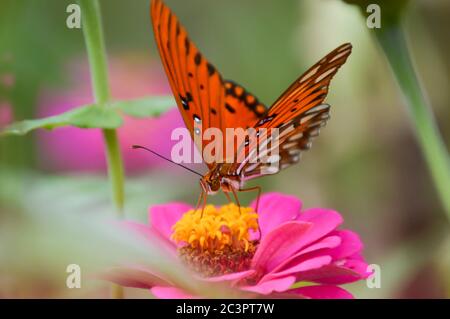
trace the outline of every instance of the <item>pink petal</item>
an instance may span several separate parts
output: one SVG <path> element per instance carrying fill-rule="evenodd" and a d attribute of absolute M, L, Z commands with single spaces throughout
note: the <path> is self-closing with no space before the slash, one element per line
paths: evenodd
<path fill-rule="evenodd" d="M 272 272 L 262 278 L 260 282 L 264 282 L 276 278 L 284 277 L 295 274 L 301 272 L 308 271 L 313 269 L 317 269 L 329 264 L 333 259 L 329 256 L 321 256 L 313 258 L 304 260 L 299 263 L 279 272 Z"/>
<path fill-rule="evenodd" d="M 344 265 L 331 264 L 318 269 L 300 273 L 296 276 L 298 281 L 307 281 L 320 283 L 325 284 L 330 284 L 334 285 L 354 282 L 358 280 L 365 279 L 369 274 L 367 271 L 367 263 L 355 260 L 347 260 Z"/>
<path fill-rule="evenodd" d="M 353 296 L 347 291 L 341 288 L 336 286 L 326 285 L 320 285 L 316 286 L 310 286 L 293 289 L 288 291 L 290 293 L 294 293 L 298 294 L 314 299 L 353 299 Z"/>
<path fill-rule="evenodd" d="M 252 260 L 252 268 L 257 270 L 262 269 L 268 272 L 275 268 L 277 266 L 283 261 L 302 248 L 301 244 L 302 242 L 302 238 L 308 233 L 312 226 L 312 224 L 303 222 L 298 222 L 288 222 L 279 226 L 263 237 L 259 246 Z"/>
<path fill-rule="evenodd" d="M 339 246 L 342 242 L 342 241 L 341 237 L 337 236 L 329 236 L 324 238 L 323 238 L 317 242 L 308 246 L 300 251 L 298 255 L 304 254 L 328 248 L 334 248 L 339 247 Z M 327 253 L 325 254 L 329 255 L 331 254 Z"/>
<path fill-rule="evenodd" d="M 157 298 L 162 299 L 194 299 L 199 298 L 194 296 L 193 296 L 178 288 L 172 287 L 164 287 L 156 286 L 150 289 L 150 290 L 153 295 Z"/>
<path fill-rule="evenodd" d="M 287 259 L 275 268 L 271 273 L 267 275 L 270 278 L 277 277 L 277 273 L 282 273 L 303 262 L 309 259 L 319 258 L 325 256 L 330 256 L 336 262 L 339 257 L 338 263 L 332 264 L 323 269 L 318 269 L 302 270 L 307 273 L 297 273 L 297 279 L 312 281 L 320 283 L 333 284 L 338 284 L 352 282 L 367 277 L 366 269 L 367 265 L 360 257 L 356 260 L 344 258 L 350 254 L 354 255 L 359 252 L 362 246 L 357 236 L 351 232 L 347 231 L 334 231 L 332 236 L 328 236 L 301 250 L 298 253 Z"/>
<path fill-rule="evenodd" d="M 240 280 L 244 278 L 248 277 L 254 274 L 256 270 L 251 269 L 250 270 L 234 273 L 224 275 L 220 276 L 205 278 L 201 278 L 204 280 L 211 282 L 231 281 Z"/>
<path fill-rule="evenodd" d="M 181 217 L 185 212 L 189 211 L 192 207 L 186 204 L 182 203 L 170 203 L 168 204 L 160 205 L 156 205 L 150 208 L 150 224 L 162 235 L 169 240 L 172 233 L 172 227 Z"/>
<path fill-rule="evenodd" d="M 309 244 L 323 237 L 331 232 L 337 228 L 343 221 L 343 219 L 339 213 L 335 211 L 326 209 L 318 208 L 312 208 L 314 209 L 309 209 L 303 212 L 299 215 L 298 221 L 302 221 L 312 223 L 313 225 L 312 229 L 308 233 L 308 238 L 304 238 L 303 246 Z"/>
<path fill-rule="evenodd" d="M 361 252 L 358 252 L 346 258 L 348 259 L 360 261 L 365 262 L 365 258 L 362 256 Z"/>
<path fill-rule="evenodd" d="M 342 267 L 346 269 L 348 269 L 355 273 L 357 273 L 359 277 L 359 279 L 366 279 L 371 273 L 368 269 L 368 264 L 363 260 L 351 259 L 347 259 Z"/>
<path fill-rule="evenodd" d="M 283 292 L 287 290 L 293 285 L 295 281 L 295 277 L 294 276 L 290 276 L 288 277 L 280 278 L 268 281 L 258 284 L 254 286 L 243 286 L 239 288 L 246 291 L 248 291 L 258 293 L 263 295 L 267 295 L 272 293 L 275 292 Z"/>
<path fill-rule="evenodd" d="M 300 212 L 302 202 L 295 197 L 278 193 L 267 193 L 260 197 L 258 212 L 258 219 L 261 230 L 263 236 L 267 234 L 276 227 L 286 222 L 296 220 Z M 252 202 L 251 207 L 256 208 L 256 200 Z"/>
<path fill-rule="evenodd" d="M 269 298 L 274 299 L 310 299 L 305 296 L 299 294 L 293 293 L 289 293 L 289 291 L 285 291 L 287 292 L 278 293 L 274 293 L 270 294 Z"/>
<path fill-rule="evenodd" d="M 313 244 L 301 250 L 297 253 L 290 257 L 285 260 L 272 270 L 271 273 L 279 272 L 282 270 L 290 268 L 309 259 L 315 258 L 323 256 L 330 256 L 322 249 L 329 248 L 333 248 L 338 246 L 341 242 L 341 238 L 338 236 L 328 236 Z"/>
<path fill-rule="evenodd" d="M 340 230 L 333 233 L 340 237 L 342 241 L 340 245 L 332 249 L 327 250 L 326 254 L 328 254 L 332 256 L 334 260 L 339 260 L 350 256 L 362 250 L 363 246 L 362 242 L 357 234 L 351 231 L 347 230 Z"/>

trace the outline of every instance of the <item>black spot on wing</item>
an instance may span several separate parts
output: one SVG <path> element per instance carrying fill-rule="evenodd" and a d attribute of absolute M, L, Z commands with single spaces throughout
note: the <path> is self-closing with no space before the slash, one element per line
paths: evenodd
<path fill-rule="evenodd" d="M 197 66 L 200 65 L 202 58 L 201 54 L 199 53 L 201 52 L 197 52 L 197 53 L 194 58 L 194 61 Z"/>
<path fill-rule="evenodd" d="M 225 89 L 225 94 L 233 97 L 237 99 L 245 105 L 249 109 L 259 118 L 265 114 L 267 107 L 260 102 L 254 95 L 250 93 L 241 86 L 230 80 L 226 80 L 224 83 Z"/>
<path fill-rule="evenodd" d="M 212 76 L 215 72 L 216 71 L 214 66 L 212 64 L 208 63 L 207 65 L 208 71 L 209 76 Z"/>
<path fill-rule="evenodd" d="M 273 114 L 273 115 L 262 118 L 257 124 L 256 126 L 260 126 L 273 120 L 277 115 L 278 114 Z"/>
<path fill-rule="evenodd" d="M 185 38 L 185 45 L 186 55 L 189 55 L 190 49 L 190 43 L 188 38 Z"/>
<path fill-rule="evenodd" d="M 236 111 L 230 104 L 226 103 L 225 106 L 226 109 L 231 113 L 235 113 Z"/>
<path fill-rule="evenodd" d="M 179 97 L 184 110 L 189 110 L 189 101 L 184 97 L 180 94 Z"/>
<path fill-rule="evenodd" d="M 201 123 L 201 119 L 198 115 L 194 114 L 193 116 L 193 120 L 196 121 L 194 122 L 198 124 Z"/>

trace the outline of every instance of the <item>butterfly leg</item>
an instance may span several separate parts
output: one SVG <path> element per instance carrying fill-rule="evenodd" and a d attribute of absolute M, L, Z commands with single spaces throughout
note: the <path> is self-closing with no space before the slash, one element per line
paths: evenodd
<path fill-rule="evenodd" d="M 230 188 L 232 192 L 236 202 L 239 208 L 239 211 L 241 215 L 241 206 L 235 190 L 232 186 L 231 188 Z"/>
<path fill-rule="evenodd" d="M 258 213 L 259 203 L 261 194 L 261 190 L 262 190 L 260 186 L 258 186 L 254 187 L 245 189 L 238 189 L 239 192 L 246 192 L 257 191 L 257 195 L 256 202 L 255 212 Z"/>
<path fill-rule="evenodd" d="M 257 187 L 254 187 L 246 189 L 241 189 L 237 190 L 240 192 L 244 192 L 257 191 L 257 195 L 255 211 L 258 215 L 259 202 L 261 194 L 261 187 L 259 186 L 255 186 Z M 258 228 L 259 236 L 258 240 L 260 240 L 262 235 L 262 232 L 259 223 L 258 224 Z"/>
<path fill-rule="evenodd" d="M 206 208 L 207 198 L 208 194 L 205 192 L 204 191 L 203 202 L 202 207 L 201 218 L 203 217 L 205 206 Z"/>
<path fill-rule="evenodd" d="M 200 206 L 201 202 L 202 204 L 202 210 L 201 217 L 202 219 L 203 215 L 206 204 L 207 195 L 208 195 L 202 187 L 201 188 L 201 192 L 198 199 L 195 210 L 198 210 Z"/>
<path fill-rule="evenodd" d="M 200 206 L 200 204 L 202 201 L 204 193 L 203 189 L 202 189 L 197 202 L 195 209 L 196 211 Z"/>
<path fill-rule="evenodd" d="M 226 191 L 223 192 L 227 199 L 229 203 L 232 203 L 232 200 L 229 194 L 227 193 L 229 192 L 224 192 Z"/>

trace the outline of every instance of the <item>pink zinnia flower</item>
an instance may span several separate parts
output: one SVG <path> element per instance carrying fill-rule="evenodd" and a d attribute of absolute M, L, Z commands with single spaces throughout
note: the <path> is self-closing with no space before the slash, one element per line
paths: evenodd
<path fill-rule="evenodd" d="M 4 102 L 0 101 L 0 129 L 1 129 L 9 124 L 13 121 L 13 114 L 11 105 L 7 102 Z"/>
<path fill-rule="evenodd" d="M 188 204 L 174 203 L 155 206 L 150 209 L 150 226 L 132 222 L 124 222 L 127 227 L 147 236 L 161 236 L 168 242 L 167 247 L 204 280 L 211 282 L 223 282 L 232 287 L 250 294 L 255 297 L 336 298 L 352 298 L 352 294 L 338 286 L 367 278 L 367 265 L 361 254 L 362 244 L 358 235 L 351 231 L 337 229 L 344 220 L 338 212 L 324 208 L 301 209 L 301 201 L 292 196 L 275 193 L 269 193 L 261 196 L 258 214 L 254 213 L 255 202 L 249 207 L 241 207 L 231 204 L 217 208 L 211 205 L 206 206 L 202 214 L 201 210 L 194 211 Z M 150 270 L 144 270 L 138 267 L 125 268 L 117 272 L 111 271 L 105 278 L 125 286 L 147 288 L 158 298 L 192 298 L 194 293 L 189 291 L 184 291 Z"/>

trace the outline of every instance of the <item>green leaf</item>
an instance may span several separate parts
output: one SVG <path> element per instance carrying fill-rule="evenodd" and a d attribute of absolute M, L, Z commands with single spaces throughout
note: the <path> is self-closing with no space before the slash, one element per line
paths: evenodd
<path fill-rule="evenodd" d="M 121 126 L 123 121 L 121 117 L 115 109 L 92 105 L 86 105 L 58 115 L 34 120 L 26 120 L 14 123 L 6 127 L 0 134 L 1 135 L 24 135 L 37 128 L 52 129 L 64 126 L 73 126 L 83 128 L 94 128 L 113 129 Z"/>
<path fill-rule="evenodd" d="M 120 113 L 135 117 L 142 118 L 159 116 L 177 104 L 171 96 L 154 96 L 125 101 L 117 101 L 105 106 L 95 104 L 82 106 L 61 114 L 40 119 L 26 120 L 14 123 L 8 126 L 0 132 L 0 136 L 5 135 L 24 135 L 33 130 L 41 128 L 50 130 L 58 127 L 69 126 L 73 126 L 81 128 L 90 128 L 113 129 L 120 127 L 124 121 Z"/>
<path fill-rule="evenodd" d="M 152 96 L 133 100 L 113 102 L 113 108 L 120 110 L 126 114 L 135 117 L 141 118 L 159 116 L 168 110 L 176 105 L 175 100 L 170 96 Z"/>

